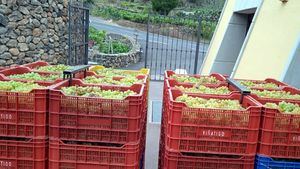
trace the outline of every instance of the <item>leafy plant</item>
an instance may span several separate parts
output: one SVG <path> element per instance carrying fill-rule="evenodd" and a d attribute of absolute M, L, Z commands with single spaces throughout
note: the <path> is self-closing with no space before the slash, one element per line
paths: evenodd
<path fill-rule="evenodd" d="M 130 46 L 120 41 L 114 40 L 113 39 L 110 43 L 107 39 L 107 32 L 105 31 L 99 31 L 94 28 L 95 27 L 90 27 L 89 32 L 89 39 L 90 39 L 96 42 L 96 46 L 97 45 L 100 52 L 103 53 L 109 54 L 110 53 L 126 53 L 130 51 Z"/>
<path fill-rule="evenodd" d="M 146 13 L 138 13 L 126 10 L 113 7 L 109 6 L 105 6 L 107 7 L 96 8 L 92 11 L 93 15 L 99 16 L 107 19 L 111 19 L 118 20 L 122 19 L 138 23 L 147 24 L 148 20 L 148 14 Z M 198 18 L 194 17 L 184 19 L 179 19 L 176 17 L 163 17 L 159 15 L 150 15 L 150 22 L 154 24 L 169 24 L 181 26 L 185 26 L 192 29 L 196 30 L 199 24 L 198 22 Z M 211 39 L 212 36 L 216 27 L 217 23 L 216 21 L 203 18 L 201 24 L 201 36 L 205 39 Z"/>
<path fill-rule="evenodd" d="M 151 3 L 152 1 L 152 6 L 153 10 L 160 13 L 161 14 L 167 15 L 170 11 L 178 6 L 179 2 L 178 0 L 152 0 Z"/>

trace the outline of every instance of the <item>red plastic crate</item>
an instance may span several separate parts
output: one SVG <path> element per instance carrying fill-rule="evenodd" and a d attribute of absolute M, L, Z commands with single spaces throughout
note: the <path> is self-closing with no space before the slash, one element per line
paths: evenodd
<path fill-rule="evenodd" d="M 50 64 L 44 61 L 37 61 L 35 62 L 22 65 L 23 67 L 27 67 L 31 69 L 35 69 L 39 67 L 46 66 L 50 65 Z"/>
<path fill-rule="evenodd" d="M 72 144 L 72 142 L 68 142 L 59 140 L 50 140 L 49 159 L 49 169 L 111 169 L 140 169 L 140 161 L 142 154 L 140 154 L 140 142 L 132 144 L 127 144 L 123 145 L 115 144 L 91 145 Z"/>
<path fill-rule="evenodd" d="M 279 90 L 283 88 L 284 87 L 289 86 L 289 85 L 283 82 L 279 81 L 275 79 L 269 78 L 268 78 L 264 80 L 256 80 L 240 79 L 234 79 L 238 81 L 242 80 L 251 81 L 258 84 L 269 83 L 273 83 L 277 85 L 278 87 L 277 91 L 278 90 Z M 254 88 L 250 88 L 253 89 L 265 89 L 263 88 L 256 87 Z"/>
<path fill-rule="evenodd" d="M 165 143 L 166 133 L 165 131 L 167 127 L 165 123 L 166 123 L 166 120 L 162 120 L 167 118 L 166 113 L 163 112 L 162 114 L 161 129 L 160 133 L 159 148 L 159 156 L 158 167 L 159 169 L 163 168 L 164 164 L 165 147 Z M 165 106 L 167 106 L 166 104 Z"/>
<path fill-rule="evenodd" d="M 290 99 L 273 98 L 261 97 L 255 94 L 251 93 L 251 97 L 252 97 L 256 100 L 257 100 L 262 103 L 271 102 L 276 102 L 280 101 L 293 102 L 299 103 L 300 101 L 300 100 Z M 289 92 L 292 94 L 300 94 L 300 90 L 289 86 L 284 86 L 286 87 L 281 87 L 283 88 L 279 90 Z M 256 89 L 259 90 L 264 90 L 262 89 Z M 269 89 L 264 89 L 267 90 Z M 273 90 L 268 90 L 271 91 Z"/>
<path fill-rule="evenodd" d="M 208 154 L 182 153 L 174 151 L 171 150 L 166 147 L 165 151 L 163 167 L 159 168 L 160 169 L 253 169 L 254 167 L 255 156 L 239 156 L 233 155 L 223 156 L 216 154 Z"/>
<path fill-rule="evenodd" d="M 30 69 L 32 72 L 43 73 L 59 74 L 61 74 L 64 72 L 49 72 L 36 70 L 37 68 L 45 66 L 49 66 L 50 64 L 46 62 L 42 61 L 39 61 L 35 62 L 27 64 L 22 65 L 22 67 L 26 67 Z M 81 72 L 77 74 L 75 74 L 75 77 L 78 78 L 84 75 L 84 74 L 85 73 Z"/>
<path fill-rule="evenodd" d="M 204 76 L 196 74 L 194 75 L 189 75 L 179 74 L 177 75 L 184 76 L 188 76 L 197 78 L 204 77 L 214 77 L 221 82 L 214 84 L 205 84 L 205 86 L 216 87 L 217 87 L 223 84 L 227 84 L 226 78 L 222 75 L 217 73 L 214 73 L 208 76 Z M 165 72 L 165 80 L 168 79 L 172 79 L 171 76 L 177 73 L 173 72 L 175 71 L 168 70 L 166 71 Z M 178 82 L 179 85 L 189 84 L 192 85 L 195 83 L 188 83 Z"/>
<path fill-rule="evenodd" d="M 262 111 L 262 117 L 260 135 L 258 150 L 258 153 L 268 156 L 280 158 L 287 158 L 300 159 L 300 115 L 294 114 L 286 114 L 282 113 L 278 110 L 264 107 Z M 281 100 L 277 99 L 273 100 L 274 99 L 267 100 L 266 98 L 262 99 L 257 97 L 257 100 L 263 104 L 269 102 L 278 104 L 279 102 L 283 101 L 298 104 L 300 105 L 300 100 L 296 101 L 297 100 L 287 100 L 289 99 Z"/>
<path fill-rule="evenodd" d="M 35 89 L 28 93 L 14 92 L 8 92 L 0 91 L 0 136 L 21 137 L 31 138 L 36 137 L 45 137 L 47 134 L 47 123 L 48 101 L 48 88 L 43 89 Z M 43 83 L 39 83 L 37 84 L 44 85 Z"/>
<path fill-rule="evenodd" d="M 64 72 L 48 72 L 40 71 L 36 70 L 37 68 L 45 66 L 49 66 L 50 64 L 48 62 L 42 61 L 36 61 L 36 62 L 25 64 L 20 66 L 29 68 L 32 72 L 50 73 L 55 74 L 61 74 Z"/>
<path fill-rule="evenodd" d="M 190 84 L 180 83 L 178 82 L 174 79 L 167 79 L 165 80 L 166 86 L 165 90 L 166 88 L 165 94 L 167 97 L 167 93 L 166 93 L 168 89 L 173 89 L 177 86 L 182 86 L 186 88 L 193 88 L 194 86 L 194 84 Z M 228 87 L 228 88 L 230 92 L 229 94 L 224 94 L 225 97 L 225 95 L 229 96 L 233 93 L 239 93 L 239 90 L 235 87 L 233 85 L 227 84 L 221 84 L 217 86 L 207 86 L 210 88 L 216 88 L 225 86 Z M 192 95 L 198 95 L 202 93 L 188 93 L 184 92 L 187 94 Z M 201 94 L 204 95 L 206 94 Z M 211 93 L 210 95 L 212 95 Z"/>
<path fill-rule="evenodd" d="M 192 83 L 185 83 L 179 82 L 174 79 L 171 78 L 172 75 L 177 74 L 173 71 L 168 70 L 170 71 L 165 71 L 165 75 L 163 91 L 163 106 L 165 103 L 166 97 L 168 97 L 167 90 L 176 86 L 181 86 L 189 88 L 193 87 L 196 84 Z M 230 90 L 230 91 L 234 92 L 238 90 L 237 89 L 231 85 L 228 84 L 226 79 L 223 75 L 219 74 L 211 74 L 210 76 L 216 77 L 220 82 L 216 84 L 204 84 L 204 86 L 210 87 L 214 88 L 224 86 L 228 86 Z M 181 76 L 185 76 L 200 77 L 204 77 L 200 75 L 183 75 Z M 191 94 L 193 93 L 188 93 Z"/>
<path fill-rule="evenodd" d="M 144 85 L 140 84 L 136 84 L 130 87 L 110 86 L 90 85 L 86 85 L 81 82 L 81 80 L 73 79 L 71 85 L 86 86 L 97 86 L 105 90 L 111 89 L 112 90 L 119 90 L 124 91 L 129 89 L 139 94 L 135 96 L 129 96 L 123 100 L 82 97 L 78 96 L 65 96 L 60 90 L 61 87 L 68 86 L 69 82 L 65 81 L 62 82 L 53 87 L 50 91 L 50 137 L 68 140 L 88 141 L 120 143 L 135 142 L 140 139 L 140 135 L 145 118 L 146 117 Z"/>
<path fill-rule="evenodd" d="M 0 71 L 0 79 L 3 80 L 9 81 L 10 80 L 25 82 L 28 82 L 33 80 L 17 79 L 12 79 L 7 76 L 11 76 L 9 75 L 23 74 L 33 72 L 32 70 L 27 67 L 15 67 L 11 68 Z M 49 86 L 57 83 L 62 81 L 62 78 L 58 78 L 57 80 L 53 81 L 33 81 L 38 83 Z M 48 76 L 53 74 L 54 73 L 42 72 L 36 72 L 42 76 Z"/>
<path fill-rule="evenodd" d="M 148 76 L 146 75 L 140 75 L 136 76 L 137 79 L 142 80 L 142 84 L 146 85 L 145 86 L 144 88 L 145 90 L 145 103 L 148 103 L 148 99 L 149 89 L 150 82 Z M 86 77 L 90 76 L 94 76 L 99 78 L 103 78 L 105 76 L 100 76 L 95 74 L 97 73 L 91 71 L 87 71 L 85 77 L 83 74 L 79 74 L 79 79 L 84 79 Z M 114 80 L 120 80 L 125 77 L 113 77 Z M 108 85 L 106 84 L 99 84 L 95 83 L 97 84 L 92 84 L 95 85 Z M 84 83 L 84 81 L 82 81 L 83 84 L 90 85 L 86 83 Z M 118 85 L 109 85 L 112 86 L 120 86 Z M 137 84 L 139 84 L 138 82 Z M 146 105 L 147 107 L 147 104 Z"/>
<path fill-rule="evenodd" d="M 257 143 L 259 130 L 261 110 L 261 104 L 259 103 L 249 96 L 243 97 L 242 106 L 247 109 L 243 110 L 227 110 L 217 109 L 191 108 L 187 107 L 185 103 L 175 101 L 177 97 L 181 96 L 182 92 L 178 90 L 172 89 L 169 92 L 169 99 L 168 103 L 169 105 L 166 112 L 165 124 L 167 124 L 166 133 L 166 145 L 173 150 L 185 152 L 206 152 L 222 154 L 228 154 L 251 155 L 256 153 Z M 239 100 L 242 95 L 235 93 L 229 96 L 209 95 L 200 95 L 197 97 L 208 99 L 212 98 L 219 99 L 230 99 Z"/>
<path fill-rule="evenodd" d="M 18 140 L 20 141 L 12 140 L 2 140 L 3 138 L 0 141 L 0 168 L 7 169 L 43 169 L 47 168 L 47 163 L 48 157 L 47 155 L 48 151 L 47 145 L 48 147 L 48 143 L 47 141 L 43 139 L 39 140 L 40 139 L 28 140 Z"/>

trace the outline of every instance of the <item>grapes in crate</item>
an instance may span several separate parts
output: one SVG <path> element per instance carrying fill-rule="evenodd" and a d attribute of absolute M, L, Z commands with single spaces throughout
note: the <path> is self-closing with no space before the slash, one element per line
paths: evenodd
<path fill-rule="evenodd" d="M 89 87 L 76 86 L 72 86 L 70 87 L 63 87 L 61 91 L 67 95 L 77 96 L 90 97 L 98 97 L 108 99 L 123 99 L 129 96 L 136 95 L 138 94 L 130 90 L 125 91 L 111 90 L 103 90 L 98 87 L 93 87 L 87 86 Z"/>
<path fill-rule="evenodd" d="M 205 84 L 216 84 L 220 82 L 216 77 L 210 76 L 202 76 L 198 78 L 196 77 L 181 75 L 177 75 L 175 74 L 170 77 L 172 78 L 179 82 L 188 83 L 197 83 L 198 85 Z"/>
<path fill-rule="evenodd" d="M 118 76 L 124 77 L 131 76 L 129 77 L 134 77 L 138 75 L 146 75 L 143 72 L 139 71 L 133 71 L 117 69 L 109 68 L 103 68 L 105 69 L 100 69 L 95 71 L 96 73 L 97 74 L 101 76 L 112 77 L 118 77 Z"/>
<path fill-rule="evenodd" d="M 41 86 L 38 84 L 30 82 L 24 83 L 25 82 L 9 81 L 0 81 L 0 91 L 18 92 L 21 92 L 25 93 L 29 92 L 34 89 L 42 89 L 46 87 L 42 86 Z"/>
<path fill-rule="evenodd" d="M 290 92 L 274 90 L 273 91 L 267 90 L 251 90 L 251 93 L 258 95 L 260 97 L 268 98 L 283 99 L 289 99 L 300 100 L 300 95 L 298 94 L 291 94 Z"/>
<path fill-rule="evenodd" d="M 186 88 L 182 86 L 175 86 L 175 88 L 176 88 L 182 91 L 183 92 L 190 93 L 194 93 L 211 94 L 221 94 L 219 95 L 225 94 L 229 94 L 230 92 L 230 90 L 225 86 L 214 88 L 207 87 L 203 85 L 201 85 L 197 87 L 187 88 Z"/>
<path fill-rule="evenodd" d="M 258 82 L 246 80 L 240 80 L 239 82 L 244 86 L 248 88 L 257 88 L 272 89 L 278 89 L 279 86 L 277 84 L 269 82 Z"/>
<path fill-rule="evenodd" d="M 36 68 L 37 71 L 52 72 L 62 72 L 71 68 L 71 66 L 63 65 L 64 64 L 60 64 L 58 65 L 53 65 L 43 66 Z"/>
<path fill-rule="evenodd" d="M 95 76 L 89 76 L 84 79 L 84 81 L 85 83 L 90 84 L 101 84 L 112 85 L 129 86 L 134 85 L 132 84 L 142 83 L 142 80 L 137 79 L 137 78 L 132 76 L 126 77 L 123 78 L 119 80 L 115 80 L 111 77 L 107 77 L 99 78 Z"/>
<path fill-rule="evenodd" d="M 236 110 L 244 110 L 244 109 L 240 104 L 238 100 L 222 99 L 206 99 L 198 97 L 192 97 L 185 94 L 183 94 L 183 95 L 176 98 L 176 101 L 180 102 L 184 102 L 188 107 L 195 108 L 208 108 L 217 109 Z"/>
<path fill-rule="evenodd" d="M 283 101 L 278 104 L 274 103 L 266 103 L 265 106 L 267 108 L 278 109 L 280 112 L 288 114 L 300 114 L 300 106 L 297 104 L 286 102 Z"/>
<path fill-rule="evenodd" d="M 8 78 L 13 79 L 21 79 L 26 80 L 43 81 L 52 81 L 56 80 L 60 78 L 60 76 L 55 74 L 45 75 L 41 75 L 37 73 L 33 72 L 29 72 L 31 73 L 17 74 L 8 76 Z"/>

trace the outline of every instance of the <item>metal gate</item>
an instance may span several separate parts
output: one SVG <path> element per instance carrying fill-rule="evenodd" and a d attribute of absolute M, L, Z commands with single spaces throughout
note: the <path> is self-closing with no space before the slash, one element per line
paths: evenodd
<path fill-rule="evenodd" d="M 202 63 L 209 45 L 210 35 L 206 38 L 203 34 L 203 28 L 207 29 L 203 23 L 204 21 L 199 17 L 188 18 L 180 17 L 170 17 L 166 16 L 156 15 L 149 14 L 148 18 L 146 43 L 145 56 L 145 67 L 151 69 L 151 80 L 163 80 L 165 70 L 175 70 L 179 73 L 186 73 L 190 74 L 198 72 Z"/>
<path fill-rule="evenodd" d="M 69 30 L 68 43 L 69 48 L 68 51 L 68 64 L 71 65 L 84 65 L 88 64 L 88 41 L 89 19 L 89 8 L 84 7 L 84 4 L 81 2 L 71 2 L 73 1 L 69 2 L 68 17 L 69 18 L 68 29 Z"/>

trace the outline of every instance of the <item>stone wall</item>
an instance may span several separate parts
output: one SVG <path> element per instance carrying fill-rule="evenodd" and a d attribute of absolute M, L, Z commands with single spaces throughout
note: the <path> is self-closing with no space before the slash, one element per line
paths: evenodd
<path fill-rule="evenodd" d="M 112 39 L 121 41 L 125 43 L 131 47 L 131 50 L 127 53 L 111 54 L 107 54 L 99 52 L 98 48 L 99 47 L 95 46 L 89 52 L 89 61 L 93 62 L 94 64 L 98 64 L 102 65 L 106 67 L 121 68 L 127 67 L 131 64 L 133 64 L 139 62 L 141 58 L 141 50 L 140 52 L 141 45 L 138 43 L 131 37 L 111 33 L 106 36 L 110 36 Z"/>
<path fill-rule="evenodd" d="M 15 64 L 20 64 L 29 63 L 38 60 L 44 60 L 54 64 L 59 63 L 65 63 L 68 49 L 67 42 L 68 35 L 67 28 L 67 22 L 68 8 L 67 10 L 68 0 L 0 0 L 0 66 L 5 66 Z"/>

